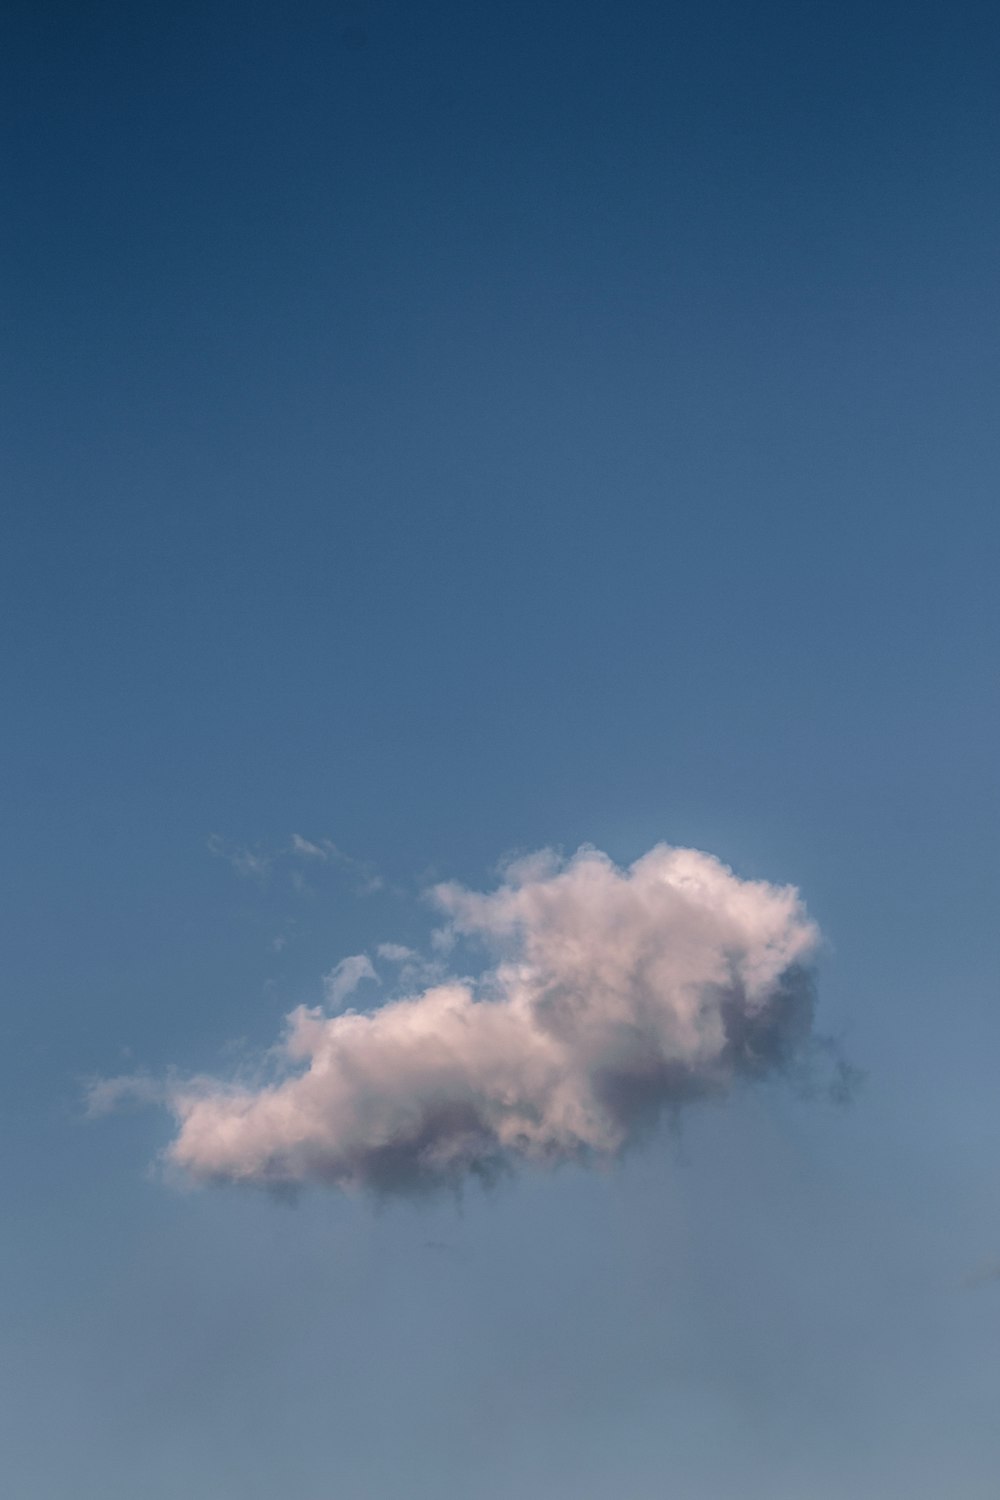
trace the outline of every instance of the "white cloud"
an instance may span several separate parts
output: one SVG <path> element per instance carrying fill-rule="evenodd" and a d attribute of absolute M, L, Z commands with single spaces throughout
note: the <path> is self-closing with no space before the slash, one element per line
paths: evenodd
<path fill-rule="evenodd" d="M 85 1112 L 88 1117 L 95 1118 L 116 1110 L 127 1104 L 162 1104 L 170 1101 L 170 1086 L 144 1073 L 92 1080 L 85 1089 L 84 1098 Z"/>
<path fill-rule="evenodd" d="M 292 856 L 314 862 L 331 864 L 352 875 L 356 882 L 356 894 L 364 896 L 375 894 L 384 889 L 385 881 L 370 862 L 357 859 L 343 851 L 330 839 L 311 840 L 293 832 L 287 852 Z M 292 874 L 293 882 L 299 889 L 307 889 L 301 876 L 296 873 Z"/>
<path fill-rule="evenodd" d="M 377 980 L 377 975 L 367 954 L 358 954 L 343 958 L 324 978 L 324 990 L 328 1004 L 335 1010 L 340 1008 L 344 1002 L 364 980 Z"/>
<path fill-rule="evenodd" d="M 509 867 L 499 888 L 486 894 L 444 884 L 435 893 L 451 932 L 491 947 L 495 960 L 476 981 L 452 979 L 364 1014 L 331 1014 L 303 1006 L 292 1012 L 281 1046 L 285 1075 L 261 1087 L 206 1079 L 171 1086 L 170 1103 L 179 1127 L 167 1158 L 196 1179 L 286 1185 L 308 1183 L 407 1191 L 517 1164 L 612 1156 L 660 1113 L 782 1067 L 808 1039 L 813 995 L 804 966 L 819 938 L 794 889 L 740 879 L 708 854 L 659 845 L 625 871 L 590 847 L 565 862 L 547 853 Z M 334 1008 L 373 970 L 365 954 L 343 960 L 326 978 L 327 999 Z"/>
<path fill-rule="evenodd" d="M 206 844 L 210 852 L 217 857 L 225 859 L 240 876 L 262 879 L 266 876 L 270 868 L 271 860 L 267 855 L 244 846 L 230 845 L 219 834 L 212 834 Z"/>
<path fill-rule="evenodd" d="M 290 852 L 308 859 L 316 859 L 324 862 L 339 856 L 339 852 L 334 844 L 329 840 L 325 839 L 318 843 L 309 840 L 294 832 L 291 837 Z"/>
<path fill-rule="evenodd" d="M 378 945 L 376 950 L 377 956 L 388 962 L 400 964 L 415 960 L 418 956 L 412 948 L 397 943 L 387 942 Z"/>
<path fill-rule="evenodd" d="M 313 882 L 322 880 L 323 873 L 318 867 L 327 865 L 330 873 L 337 871 L 341 880 L 351 882 L 356 895 L 364 897 L 375 895 L 387 889 L 385 880 L 370 861 L 356 858 L 342 850 L 330 838 L 310 839 L 298 833 L 292 833 L 287 844 L 269 851 L 231 843 L 218 834 L 212 834 L 207 841 L 207 847 L 214 856 L 225 859 L 240 876 L 254 878 L 262 882 L 274 870 L 282 870 L 294 890 L 307 897 L 315 894 Z M 295 867 L 294 862 L 302 862 L 313 867 L 308 880 L 301 866 Z"/>
<path fill-rule="evenodd" d="M 415 950 L 400 944 L 390 942 L 381 944 L 376 949 L 378 957 L 385 962 L 393 964 L 396 970 L 396 993 L 403 991 L 410 994 L 440 982 L 446 977 L 445 964 L 439 959 L 429 960 Z"/>

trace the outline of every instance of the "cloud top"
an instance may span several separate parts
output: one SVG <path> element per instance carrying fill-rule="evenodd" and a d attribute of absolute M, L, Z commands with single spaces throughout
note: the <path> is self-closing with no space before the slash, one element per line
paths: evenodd
<path fill-rule="evenodd" d="M 450 934 L 486 947 L 490 964 L 477 980 L 449 979 L 363 1014 L 299 1007 L 288 1018 L 278 1079 L 252 1086 L 206 1078 L 172 1086 L 168 1099 L 178 1127 L 167 1154 L 172 1165 L 201 1181 L 236 1181 L 281 1188 L 310 1184 L 401 1192 L 457 1182 L 469 1174 L 490 1176 L 510 1165 L 612 1157 L 661 1113 L 784 1066 L 807 1041 L 812 1022 L 812 992 L 806 966 L 819 937 L 794 888 L 741 879 L 707 853 L 658 845 L 625 870 L 591 847 L 564 861 L 547 852 L 509 866 L 497 889 L 482 894 L 450 883 L 433 892 Z M 348 960 L 353 981 L 369 975 L 368 959 Z"/>

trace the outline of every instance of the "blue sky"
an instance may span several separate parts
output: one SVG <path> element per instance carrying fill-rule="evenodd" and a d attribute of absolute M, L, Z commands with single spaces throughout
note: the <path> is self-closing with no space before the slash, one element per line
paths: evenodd
<path fill-rule="evenodd" d="M 996 970 L 997 508 L 998 21 L 988 6 L 207 4 L 7 6 L 3 19 L 3 278 L 4 922 L 2 1452 L 17 1500 L 453 1497 L 816 1500 L 995 1496 L 1000 1333 Z M 710 851 L 743 877 L 796 885 L 823 934 L 817 1021 L 865 1076 L 848 1109 L 778 1079 L 693 1110 L 601 1169 L 525 1170 L 492 1190 L 385 1203 L 313 1188 L 293 1207 L 252 1189 L 184 1189 L 156 1169 L 176 1127 L 157 1107 L 83 1120 L 86 1080 L 126 1073 L 229 1076 L 276 1042 L 286 1013 L 321 1003 L 334 964 L 392 941 L 432 955 L 428 886 L 447 879 L 486 891 L 511 852 L 593 844 L 625 866 L 661 841 Z M 323 861 L 288 852 L 293 834 L 340 851 Z"/>

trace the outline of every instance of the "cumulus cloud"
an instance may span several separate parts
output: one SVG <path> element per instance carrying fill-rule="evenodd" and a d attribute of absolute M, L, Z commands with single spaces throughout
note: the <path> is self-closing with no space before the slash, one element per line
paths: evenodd
<path fill-rule="evenodd" d="M 794 888 L 741 879 L 707 853 L 658 845 L 625 870 L 591 847 L 564 861 L 547 852 L 508 867 L 497 889 L 480 893 L 449 883 L 433 893 L 454 941 L 486 947 L 488 963 L 478 979 L 451 978 L 362 1013 L 299 1007 L 288 1016 L 277 1077 L 253 1084 L 205 1078 L 170 1086 L 169 1103 L 178 1124 L 167 1160 L 195 1180 L 243 1182 L 278 1188 L 309 1184 L 403 1192 L 456 1183 L 469 1174 L 489 1177 L 509 1166 L 612 1158 L 662 1114 L 785 1067 L 807 1045 L 814 1002 L 808 967 L 819 937 Z M 334 1007 L 373 970 L 366 955 L 354 955 L 327 976 L 327 997 Z"/>

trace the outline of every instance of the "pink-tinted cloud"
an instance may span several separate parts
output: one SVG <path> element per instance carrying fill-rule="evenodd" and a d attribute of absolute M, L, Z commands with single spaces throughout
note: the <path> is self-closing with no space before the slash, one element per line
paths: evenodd
<path fill-rule="evenodd" d="M 281 1046 L 283 1076 L 259 1087 L 206 1079 L 171 1087 L 169 1102 L 178 1125 L 167 1159 L 195 1179 L 285 1187 L 313 1183 L 351 1189 L 414 1190 L 516 1165 L 614 1156 L 660 1113 L 782 1067 L 808 1039 L 812 1021 L 812 994 L 806 967 L 819 937 L 794 888 L 741 879 L 708 854 L 658 845 L 626 870 L 590 847 L 565 862 L 548 852 L 508 867 L 498 888 L 485 894 L 446 884 L 433 893 L 451 934 L 487 947 L 490 964 L 476 980 L 453 978 L 365 1013 L 332 1014 L 301 1006 L 291 1014 Z"/>

